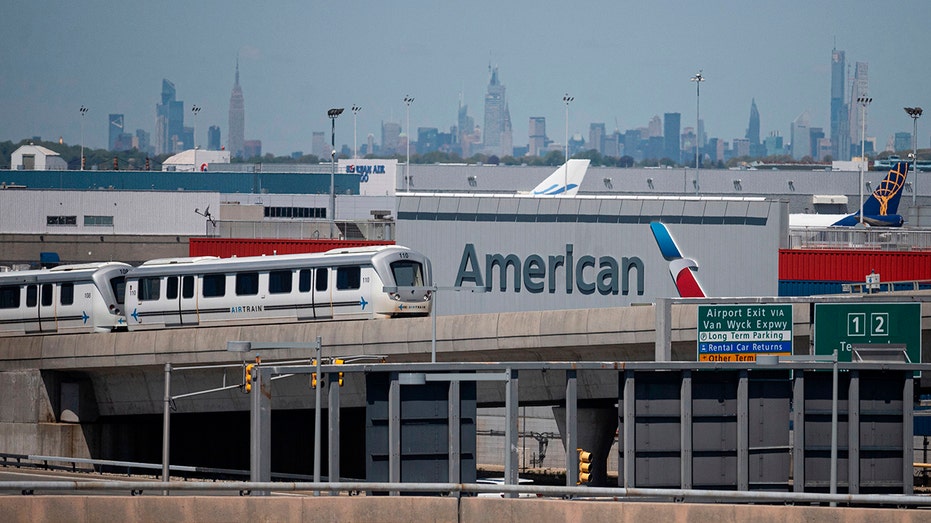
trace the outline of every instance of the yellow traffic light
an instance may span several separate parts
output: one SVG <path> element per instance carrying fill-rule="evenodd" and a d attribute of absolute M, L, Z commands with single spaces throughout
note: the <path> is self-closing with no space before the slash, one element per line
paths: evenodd
<path fill-rule="evenodd" d="M 341 388 L 344 384 L 344 374 L 342 371 L 338 372 L 338 384 Z M 344 364 L 344 360 L 342 359 L 335 359 L 333 364 L 340 365 Z"/>
<path fill-rule="evenodd" d="M 244 377 L 244 390 L 246 394 L 250 393 L 252 389 L 252 385 L 253 377 L 252 375 L 254 364 L 251 363 L 245 366 Z"/>
<path fill-rule="evenodd" d="M 577 448 L 579 460 L 578 471 L 578 478 L 577 485 L 591 482 L 593 470 L 592 457 L 592 453 L 581 448 Z"/>
<path fill-rule="evenodd" d="M 312 373 L 311 376 L 311 387 L 315 389 L 316 388 L 318 384 L 317 375 L 316 373 Z"/>

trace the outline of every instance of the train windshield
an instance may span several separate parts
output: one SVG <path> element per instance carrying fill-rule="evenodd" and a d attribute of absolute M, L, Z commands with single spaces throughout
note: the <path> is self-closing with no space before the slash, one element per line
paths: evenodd
<path fill-rule="evenodd" d="M 120 276 L 111 279 L 110 282 L 111 288 L 115 296 L 117 303 L 121 305 L 124 304 L 125 282 L 125 277 Z"/>
<path fill-rule="evenodd" d="M 422 264 L 418 262 L 408 260 L 394 261 L 390 265 L 392 274 L 396 285 L 400 287 L 413 286 L 423 286 L 424 284 Z"/>

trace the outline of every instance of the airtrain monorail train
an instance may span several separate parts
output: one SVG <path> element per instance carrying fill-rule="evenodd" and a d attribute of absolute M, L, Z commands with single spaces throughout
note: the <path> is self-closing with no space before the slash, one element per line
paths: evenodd
<path fill-rule="evenodd" d="M 77 332 L 154 329 L 185 326 L 213 326 L 301 321 L 381 318 L 429 315 L 432 307 L 432 293 L 422 288 L 432 286 L 432 270 L 429 260 L 421 254 L 399 245 L 332 250 L 324 253 L 233 258 L 200 257 L 151 260 L 135 268 L 123 263 L 108 263 L 62 266 L 53 269 L 0 273 L 0 335 L 6 336 L 30 333 Z M 420 287 L 400 292 L 385 292 L 384 287 Z"/>
<path fill-rule="evenodd" d="M 36 333 L 62 333 L 107 332 L 127 325 L 123 310 L 125 275 L 133 268 L 128 264 L 116 262 L 105 262 L 74 265 L 65 265 L 46 270 L 31 270 L 0 273 L 0 335 L 9 336 Z"/>

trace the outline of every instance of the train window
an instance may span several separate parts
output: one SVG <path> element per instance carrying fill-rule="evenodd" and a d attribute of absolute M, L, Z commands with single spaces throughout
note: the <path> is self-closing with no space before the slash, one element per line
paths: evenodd
<path fill-rule="evenodd" d="M 288 270 L 281 271 L 269 271 L 269 293 L 276 294 L 290 293 L 292 288 L 292 271 Z"/>
<path fill-rule="evenodd" d="M 336 277 L 337 279 L 336 286 L 338 290 L 351 290 L 360 288 L 361 278 L 361 267 L 338 267 Z"/>
<path fill-rule="evenodd" d="M 4 286 L 0 288 L 0 309 L 17 308 L 20 306 L 20 286 Z"/>
<path fill-rule="evenodd" d="M 182 279 L 182 298 L 189 299 L 194 297 L 194 276 L 183 276 Z"/>
<path fill-rule="evenodd" d="M 406 260 L 396 261 L 390 264 L 391 271 L 397 286 L 424 286 L 422 270 L 422 265 L 418 262 Z"/>
<path fill-rule="evenodd" d="M 247 273 L 236 273 L 236 295 L 258 295 L 258 272 L 249 272 Z"/>
<path fill-rule="evenodd" d="M 226 274 L 207 274 L 203 276 L 203 297 L 221 297 L 225 295 Z"/>
<path fill-rule="evenodd" d="M 299 292 L 304 293 L 311 291 L 311 269 L 303 269 L 299 271 Z"/>
<path fill-rule="evenodd" d="M 173 277 L 168 277 L 166 287 L 166 298 L 170 300 L 174 300 L 178 298 L 178 277 L 177 276 Z"/>
<path fill-rule="evenodd" d="M 327 291 L 328 272 L 328 268 L 320 268 L 316 270 L 316 281 L 315 290 L 319 292 Z"/>
<path fill-rule="evenodd" d="M 41 284 L 41 303 L 43 307 L 48 307 L 52 305 L 53 299 L 53 284 Z"/>
<path fill-rule="evenodd" d="M 74 284 L 71 282 L 67 282 L 60 285 L 60 305 L 72 305 L 74 302 Z"/>
<path fill-rule="evenodd" d="M 156 277 L 151 277 L 149 278 L 141 278 L 139 281 L 139 300 L 141 301 L 158 300 L 160 296 L 160 278 Z"/>
<path fill-rule="evenodd" d="M 30 308 L 37 306 L 37 285 L 28 285 L 27 288 L 26 306 Z"/>
<path fill-rule="evenodd" d="M 125 284 L 125 277 L 119 276 L 120 277 L 111 278 L 110 283 L 111 288 L 115 296 L 116 300 L 118 304 L 124 304 Z"/>

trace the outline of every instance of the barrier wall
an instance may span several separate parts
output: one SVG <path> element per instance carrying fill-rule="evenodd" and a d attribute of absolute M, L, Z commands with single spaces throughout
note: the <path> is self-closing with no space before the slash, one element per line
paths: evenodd
<path fill-rule="evenodd" d="M 501 521 L 550 522 L 612 521 L 622 523 L 663 523 L 671 521 L 713 521 L 717 523 L 784 523 L 788 521 L 828 521 L 853 523 L 879 521 L 906 523 L 931 521 L 931 513 L 918 510 L 710 504 L 627 502 L 594 502 L 548 499 L 448 498 L 428 497 L 274 497 L 264 498 L 223 496 L 219 497 L 159 496 L 124 497 L 110 496 L 0 496 L 0 507 L 6 521 L 38 523 L 56 521 L 79 523 L 103 521 L 249 521 L 380 522 L 384 523 L 420 521 L 474 523 L 497 523 Z"/>

